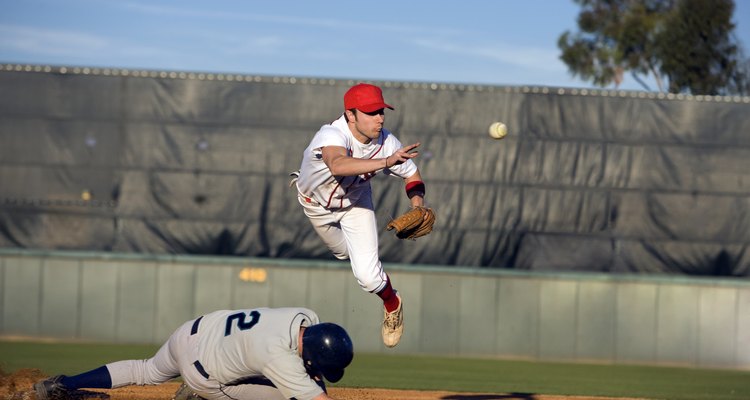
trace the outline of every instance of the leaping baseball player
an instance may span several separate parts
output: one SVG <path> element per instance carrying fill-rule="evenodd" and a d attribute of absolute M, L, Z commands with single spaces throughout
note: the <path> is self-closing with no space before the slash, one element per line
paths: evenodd
<path fill-rule="evenodd" d="M 412 159 L 419 155 L 415 150 L 421 143 L 403 146 L 397 137 L 384 127 L 385 109 L 395 109 L 385 102 L 380 87 L 362 83 L 351 87 L 344 95 L 344 112 L 337 120 L 322 126 L 304 151 L 299 171 L 293 173 L 299 200 L 314 229 L 336 258 L 350 261 L 354 276 L 363 290 L 377 294 L 384 303 L 384 318 L 381 331 L 384 344 L 389 347 L 397 346 L 403 333 L 403 308 L 401 296 L 395 289 L 379 258 L 378 232 L 372 197 L 370 180 L 379 173 L 404 178 L 406 193 L 413 207 L 423 209 L 425 189 L 419 170 Z"/>
<path fill-rule="evenodd" d="M 184 384 L 177 392 L 175 399 L 231 400 L 236 399 L 278 399 L 321 400 L 332 399 L 327 394 L 323 378 L 333 383 L 340 380 L 353 357 L 353 346 L 350 337 L 341 326 L 331 323 L 320 323 L 316 313 L 306 308 L 258 308 L 250 309 L 216 311 L 186 322 L 176 330 L 152 358 L 141 360 L 128 360 L 113 362 L 82 374 L 71 376 L 60 375 L 33 384 L 37 400 L 76 398 L 78 389 L 117 388 L 132 385 L 157 385 L 182 375 Z"/>

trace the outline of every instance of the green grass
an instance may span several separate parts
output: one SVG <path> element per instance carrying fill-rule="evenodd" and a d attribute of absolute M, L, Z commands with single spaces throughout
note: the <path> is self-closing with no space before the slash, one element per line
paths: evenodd
<path fill-rule="evenodd" d="M 666 400 L 717 400 L 750 399 L 750 371 L 710 370 L 702 369 L 550 363 L 422 356 L 407 356 L 372 354 L 356 354 L 353 364 L 347 369 L 344 379 L 335 385 L 347 387 L 373 387 L 474 392 L 577 395 L 619 397 L 633 397 Z M 0 341 L 0 368 L 9 373 L 22 368 L 37 368 L 49 375 L 62 373 L 73 374 L 92 369 L 111 361 L 147 358 L 155 353 L 159 346 L 140 345 L 78 344 L 60 344 L 29 342 Z"/>
<path fill-rule="evenodd" d="M 48 375 L 65 374 L 69 375 L 80 373 L 92 369 L 109 362 L 127 359 L 138 359 L 149 358 L 158 350 L 159 346 L 149 345 L 86 344 L 80 343 L 57 343 L 4 341 L 0 340 L 0 367 L 6 372 L 12 372 L 22 368 L 38 368 Z"/>
<path fill-rule="evenodd" d="M 655 367 L 550 363 L 438 357 L 364 355 L 357 354 L 342 383 L 347 386 L 365 387 L 384 386 L 391 388 L 406 388 L 504 393 L 551 394 L 693 400 L 750 399 L 750 372 L 740 371 Z"/>

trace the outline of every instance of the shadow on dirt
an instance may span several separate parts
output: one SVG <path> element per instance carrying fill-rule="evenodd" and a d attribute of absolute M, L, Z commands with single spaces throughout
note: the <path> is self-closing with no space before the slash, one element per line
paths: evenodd
<path fill-rule="evenodd" d="M 536 400 L 536 395 L 529 393 L 509 393 L 507 394 L 457 394 L 441 397 L 441 400 Z"/>

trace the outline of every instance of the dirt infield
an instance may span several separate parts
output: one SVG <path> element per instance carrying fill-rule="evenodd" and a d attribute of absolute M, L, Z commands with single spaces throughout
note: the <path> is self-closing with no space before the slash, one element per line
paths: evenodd
<path fill-rule="evenodd" d="M 569 396 L 556 396 L 520 393 L 493 394 L 489 393 L 462 393 L 442 391 L 424 391 L 359 388 L 330 388 L 329 394 L 336 399 L 343 400 L 374 400 L 378 399 L 401 400 L 543 400 L 614 400 L 613 398 Z M 82 399 L 139 400 L 169 400 L 181 384 L 177 382 L 169 382 L 162 385 L 141 387 L 135 386 L 111 390 L 89 391 L 83 393 Z M 38 370 L 32 369 L 23 369 L 12 374 L 0 376 L 0 399 L 15 400 L 35 400 L 36 398 L 31 388 L 34 382 L 47 377 Z M 617 398 L 616 400 L 637 400 L 631 399 Z"/>

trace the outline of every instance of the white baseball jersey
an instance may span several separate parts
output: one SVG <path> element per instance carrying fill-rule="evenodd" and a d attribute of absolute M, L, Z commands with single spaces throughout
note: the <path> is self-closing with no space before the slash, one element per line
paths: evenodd
<path fill-rule="evenodd" d="M 388 157 L 402 147 L 401 142 L 387 129 L 383 128 L 378 139 L 366 144 L 361 143 L 354 137 L 347 124 L 346 117 L 342 116 L 330 124 L 323 125 L 315 135 L 311 142 L 304 152 L 297 187 L 301 194 L 314 200 L 323 207 L 330 209 L 338 209 L 348 207 L 362 199 L 371 197 L 370 179 L 380 172 L 406 178 L 417 172 L 417 167 L 413 161 L 409 160 L 401 164 L 371 173 L 357 176 L 333 176 L 322 158 L 322 148 L 326 146 L 337 146 L 346 148 L 348 156 L 361 159 L 382 159 Z"/>
<path fill-rule="evenodd" d="M 286 398 L 309 399 L 321 394 L 322 390 L 307 374 L 302 359 L 298 354 L 298 339 L 300 328 L 319 323 L 319 318 L 313 311 L 305 308 L 258 308 L 241 310 L 223 310 L 204 315 L 199 323 L 198 334 L 198 359 L 212 379 L 227 384 L 240 381 L 244 378 L 264 376 L 270 380 Z"/>

